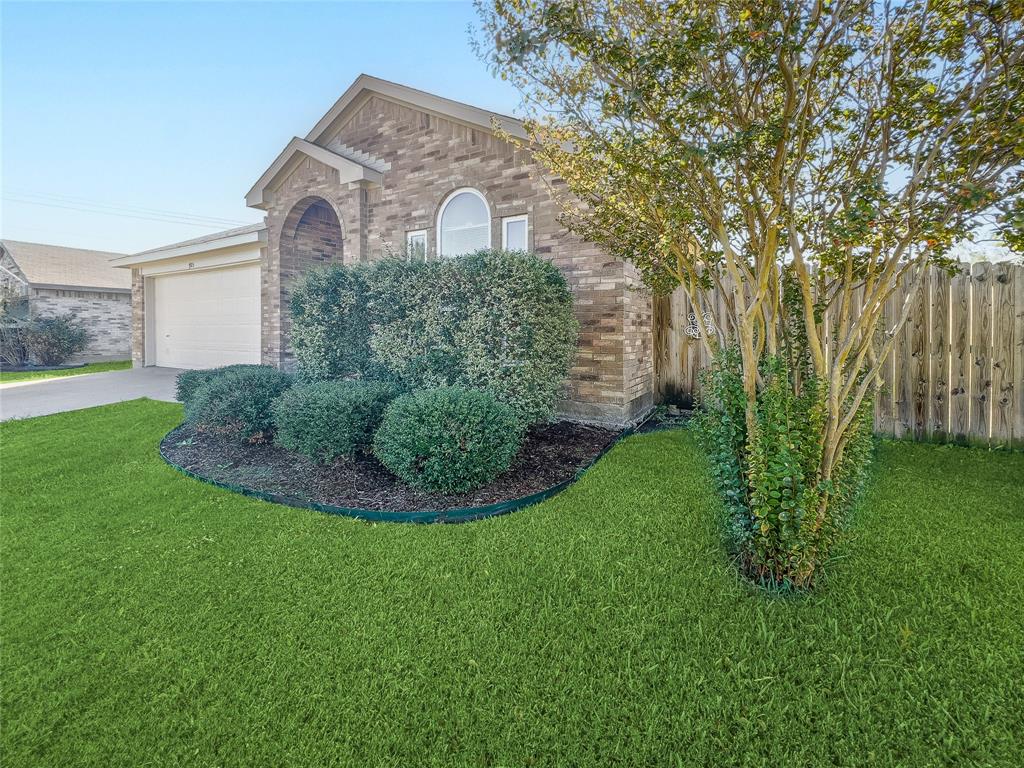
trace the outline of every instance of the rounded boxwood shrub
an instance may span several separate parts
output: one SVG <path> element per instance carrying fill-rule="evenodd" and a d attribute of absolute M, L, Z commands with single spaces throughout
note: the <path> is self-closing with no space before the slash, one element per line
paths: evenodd
<path fill-rule="evenodd" d="M 269 432 L 273 426 L 272 404 L 292 385 L 292 376 L 270 366 L 241 366 L 234 369 L 220 372 L 194 390 L 185 405 L 186 421 L 198 427 L 213 428 L 235 433 L 246 439 Z"/>
<path fill-rule="evenodd" d="M 385 409 L 397 393 L 397 388 L 389 383 L 351 380 L 315 382 L 296 385 L 287 391 L 274 403 L 275 441 L 283 447 L 309 457 L 315 461 L 326 463 L 370 445 Z"/>
<path fill-rule="evenodd" d="M 228 371 L 250 368 L 260 368 L 264 366 L 254 364 L 235 364 L 226 366 L 208 369 L 196 369 L 181 371 L 176 380 L 176 399 L 186 405 L 191 399 L 195 391 L 201 386 L 216 377 Z"/>
<path fill-rule="evenodd" d="M 465 492 L 486 483 L 508 468 L 519 448 L 522 437 L 520 423 L 510 407 L 500 402 L 490 392 L 452 387 L 443 387 L 418 391 L 399 397 L 388 406 L 374 440 L 374 453 L 386 468 L 410 485 L 431 492 Z"/>

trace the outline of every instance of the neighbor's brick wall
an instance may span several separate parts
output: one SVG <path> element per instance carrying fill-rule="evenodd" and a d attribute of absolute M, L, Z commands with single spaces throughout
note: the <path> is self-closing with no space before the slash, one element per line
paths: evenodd
<path fill-rule="evenodd" d="M 408 230 L 427 230 L 428 253 L 436 253 L 436 214 L 447 195 L 460 187 L 474 187 L 486 197 L 492 216 L 492 243 L 501 246 L 501 218 L 526 213 L 529 217 L 529 247 L 550 260 L 564 273 L 576 299 L 576 311 L 581 327 L 579 352 L 560 408 L 565 414 L 591 420 L 624 423 L 639 416 L 651 405 L 653 375 L 650 336 L 651 308 L 648 296 L 632 289 L 638 282 L 631 268 L 567 232 L 557 219 L 559 211 L 547 185 L 554 182 L 526 152 L 487 133 L 374 96 L 325 145 L 343 154 L 356 149 L 387 165 L 383 186 L 367 188 L 338 184 L 338 172 L 306 158 L 276 190 L 267 217 L 269 244 L 264 275 L 264 363 L 287 363 L 287 339 L 281 328 L 282 292 L 281 237 L 295 218 L 293 209 L 311 194 L 324 198 L 339 217 L 343 236 L 342 252 L 346 263 L 380 258 L 389 251 L 402 252 Z"/>
<path fill-rule="evenodd" d="M 71 363 L 126 359 L 131 355 L 132 335 L 132 310 L 131 293 L 81 289 L 56 289 L 32 288 L 29 303 L 30 312 L 33 317 L 48 317 L 71 314 L 89 331 L 91 338 L 86 350 L 70 359 Z"/>

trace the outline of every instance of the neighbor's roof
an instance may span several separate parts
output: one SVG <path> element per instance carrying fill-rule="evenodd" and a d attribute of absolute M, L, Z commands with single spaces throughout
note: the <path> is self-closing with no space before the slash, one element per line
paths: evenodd
<path fill-rule="evenodd" d="M 157 261 L 242 245 L 260 242 L 264 238 L 265 224 L 261 222 L 217 232 L 151 249 L 133 254 L 121 255 L 112 262 L 116 267 L 129 267 L 144 263 Z"/>
<path fill-rule="evenodd" d="M 119 253 L 72 248 L 46 244 L 6 240 L 0 242 L 13 259 L 28 283 L 38 286 L 67 286 L 127 290 L 131 288 L 131 273 L 116 268 L 110 264 L 110 260 L 124 255 Z"/>

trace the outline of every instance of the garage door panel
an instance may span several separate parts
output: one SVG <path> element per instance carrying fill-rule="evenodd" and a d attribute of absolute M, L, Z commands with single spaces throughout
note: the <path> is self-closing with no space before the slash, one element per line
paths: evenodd
<path fill-rule="evenodd" d="M 258 363 L 260 359 L 260 272 L 258 264 L 214 270 L 179 273 L 155 278 L 153 286 L 154 314 L 153 318 L 155 365 L 188 368 L 205 368 L 237 363 Z"/>

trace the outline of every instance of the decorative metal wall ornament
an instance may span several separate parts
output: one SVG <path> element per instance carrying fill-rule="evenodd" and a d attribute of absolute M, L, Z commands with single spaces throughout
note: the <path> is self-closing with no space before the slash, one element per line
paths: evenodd
<path fill-rule="evenodd" d="M 689 313 L 688 318 L 689 324 L 685 327 L 684 332 L 689 336 L 698 340 L 701 336 L 701 331 L 700 326 L 697 321 L 697 317 L 695 313 Z M 709 335 L 717 334 L 717 330 L 714 324 L 714 319 L 710 313 L 705 312 L 702 315 L 704 325 Z"/>

